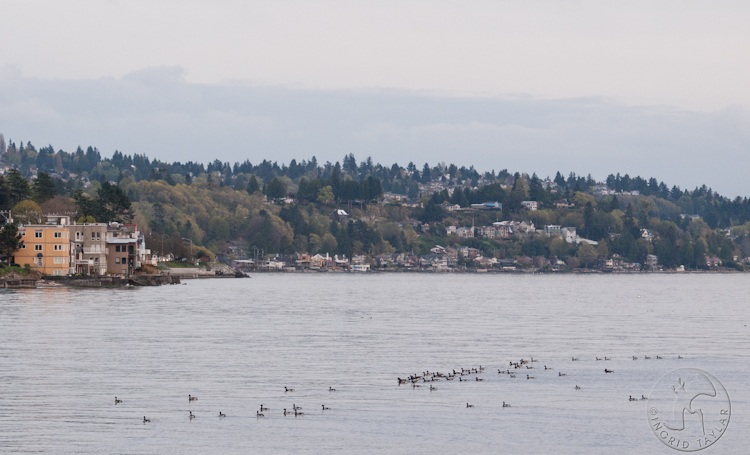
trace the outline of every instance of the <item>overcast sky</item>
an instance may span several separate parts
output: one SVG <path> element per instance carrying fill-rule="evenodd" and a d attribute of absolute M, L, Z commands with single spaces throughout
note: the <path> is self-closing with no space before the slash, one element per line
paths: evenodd
<path fill-rule="evenodd" d="M 573 171 L 602 179 L 616 172 L 653 176 L 684 188 L 706 183 L 724 194 L 750 196 L 747 181 L 750 159 L 750 1 L 631 1 L 623 2 L 579 1 L 420 1 L 400 2 L 274 1 L 265 2 L 53 1 L 3 1 L 0 34 L 0 132 L 9 138 L 70 150 L 92 144 L 109 156 L 115 149 L 169 160 L 280 161 L 317 156 L 319 160 L 340 160 L 345 153 L 385 163 L 453 162 L 485 169 L 536 172 L 541 175 Z"/>

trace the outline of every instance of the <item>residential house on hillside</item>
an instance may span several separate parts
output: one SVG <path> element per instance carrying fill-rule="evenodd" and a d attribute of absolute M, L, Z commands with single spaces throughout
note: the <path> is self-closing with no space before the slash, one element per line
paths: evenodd
<path fill-rule="evenodd" d="M 399 227 L 403 229 L 405 225 L 410 225 L 415 229 L 423 224 L 421 223 L 423 222 L 407 218 L 398 223 Z"/>
<path fill-rule="evenodd" d="M 556 234 L 560 234 L 561 230 L 561 226 L 559 225 L 545 225 L 544 230 L 547 237 L 549 237 Z"/>
<path fill-rule="evenodd" d="M 496 238 L 497 228 L 494 226 L 482 226 L 476 228 L 477 234 L 480 237 L 484 238 L 495 239 Z"/>
<path fill-rule="evenodd" d="M 341 223 L 344 223 L 348 221 L 349 217 L 349 215 L 345 210 L 341 209 L 335 209 L 337 210 L 333 210 L 329 215 L 329 218 L 333 221 L 337 221 Z"/>
<path fill-rule="evenodd" d="M 495 239 L 502 239 L 510 237 L 513 232 L 512 226 L 510 221 L 503 221 L 501 222 L 497 222 L 493 223 L 493 227 L 495 227 Z"/>
<path fill-rule="evenodd" d="M 565 228 L 561 228 L 560 232 L 564 240 L 568 243 L 576 243 L 577 235 L 577 228 L 575 227 L 563 227 Z"/>
<path fill-rule="evenodd" d="M 456 229 L 456 235 L 461 238 L 473 238 L 474 236 L 474 228 L 472 227 L 460 227 Z"/>
<path fill-rule="evenodd" d="M 480 255 L 480 250 L 479 250 L 475 248 L 467 247 L 465 246 L 458 249 L 458 251 L 462 254 L 464 258 L 470 259 L 474 259 Z"/>
<path fill-rule="evenodd" d="M 600 184 L 595 185 L 593 189 L 595 195 L 600 196 L 613 195 L 617 192 L 609 188 L 604 184 L 600 183 Z"/>
<path fill-rule="evenodd" d="M 438 245 L 435 245 L 434 247 L 430 249 L 431 254 L 432 253 L 439 254 L 446 254 L 446 248 L 442 246 Z"/>
<path fill-rule="evenodd" d="M 522 201 L 521 204 L 523 208 L 530 211 L 534 211 L 538 210 L 538 205 L 539 205 L 537 201 Z"/>
<path fill-rule="evenodd" d="M 569 203 L 567 199 L 562 199 L 554 201 L 554 204 L 557 209 L 567 209 L 573 207 L 573 205 Z"/>
<path fill-rule="evenodd" d="M 441 207 L 449 212 L 453 212 L 461 210 L 461 206 L 457 204 L 451 204 L 447 202 L 442 202 Z"/>
<path fill-rule="evenodd" d="M 390 192 L 385 192 L 383 195 L 383 203 L 386 204 L 392 202 L 398 202 L 408 200 L 408 197 L 405 195 L 398 194 Z"/>
<path fill-rule="evenodd" d="M 496 201 L 490 201 L 492 202 L 487 202 L 476 204 L 471 204 L 471 208 L 479 210 L 486 210 L 490 211 L 494 210 L 495 211 L 502 210 L 502 204 Z"/>

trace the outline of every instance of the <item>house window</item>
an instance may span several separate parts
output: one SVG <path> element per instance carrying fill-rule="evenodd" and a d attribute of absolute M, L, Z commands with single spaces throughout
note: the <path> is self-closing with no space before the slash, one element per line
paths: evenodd
<path fill-rule="evenodd" d="M 35 266 L 40 267 L 44 266 L 43 265 L 43 258 L 34 258 Z"/>
<path fill-rule="evenodd" d="M 26 243 L 22 244 L 20 248 L 22 249 L 26 249 L 26 244 L 24 244 Z"/>
<path fill-rule="evenodd" d="M 37 251 L 42 251 L 43 247 L 43 245 L 37 244 L 34 245 L 34 250 Z"/>
<path fill-rule="evenodd" d="M 20 235 L 25 237 L 26 235 L 26 231 L 24 230 L 20 231 L 19 230 Z"/>
<path fill-rule="evenodd" d="M 36 232 L 35 230 L 35 238 L 42 238 L 43 234 L 41 230 L 37 230 Z"/>
<path fill-rule="evenodd" d="M 121 258 L 117 257 L 115 259 L 115 264 L 120 264 L 120 259 Z"/>
<path fill-rule="evenodd" d="M 62 270 L 56 269 L 54 271 L 54 275 L 57 276 L 61 276 L 63 275 Z"/>
<path fill-rule="evenodd" d="M 62 238 L 62 232 L 54 232 L 54 238 Z"/>
<path fill-rule="evenodd" d="M 63 262 L 63 258 L 61 257 L 54 257 L 54 264 L 62 264 Z"/>
<path fill-rule="evenodd" d="M 54 246 L 54 251 L 64 251 L 64 249 L 63 245 L 59 244 L 55 245 Z"/>
<path fill-rule="evenodd" d="M 99 258 L 97 257 L 98 258 L 94 258 L 94 263 L 97 264 L 99 263 Z"/>
<path fill-rule="evenodd" d="M 81 236 L 81 232 L 76 232 L 76 233 L 75 237 L 77 241 L 80 240 Z"/>
<path fill-rule="evenodd" d="M 120 252 L 120 246 L 118 245 L 115 246 L 115 251 L 118 252 Z"/>

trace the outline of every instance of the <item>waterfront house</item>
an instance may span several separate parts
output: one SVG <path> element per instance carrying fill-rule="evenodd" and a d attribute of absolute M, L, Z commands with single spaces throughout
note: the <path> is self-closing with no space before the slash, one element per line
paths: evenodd
<path fill-rule="evenodd" d="M 342 257 L 337 256 L 339 255 L 334 255 L 333 261 L 336 267 L 347 267 L 349 264 L 349 259 L 347 259 L 345 255 L 342 255 Z"/>
<path fill-rule="evenodd" d="M 63 276 L 70 274 L 71 253 L 70 235 L 68 227 L 70 220 L 69 216 L 48 215 L 45 224 L 37 224 L 19 225 L 18 230 L 24 243 L 21 248 L 14 253 L 12 261 L 21 266 L 29 265 L 31 269 L 47 275 Z"/>
<path fill-rule="evenodd" d="M 713 268 L 718 267 L 722 265 L 722 261 L 720 258 L 716 257 L 712 257 L 706 256 L 706 264 L 709 268 Z"/>
<path fill-rule="evenodd" d="M 131 275 L 134 269 L 141 267 L 144 260 L 148 263 L 152 263 L 150 251 L 145 248 L 145 242 L 141 233 L 139 232 L 136 224 L 123 224 L 112 222 L 107 225 L 107 237 L 106 241 L 107 257 L 107 273 L 114 274 Z"/>
<path fill-rule="evenodd" d="M 107 228 L 107 223 L 90 223 L 92 224 L 70 225 L 69 230 L 73 259 L 71 263 L 71 273 L 86 275 L 103 275 L 107 273 L 107 246 L 106 242 Z"/>
<path fill-rule="evenodd" d="M 351 263 L 360 265 L 366 263 L 366 256 L 364 255 L 354 255 L 352 258 Z"/>

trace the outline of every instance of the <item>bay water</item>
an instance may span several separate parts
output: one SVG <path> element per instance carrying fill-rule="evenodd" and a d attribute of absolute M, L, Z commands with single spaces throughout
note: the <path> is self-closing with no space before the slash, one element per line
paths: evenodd
<path fill-rule="evenodd" d="M 87 453 L 435 453 L 449 451 L 477 453 L 633 454 L 674 453 L 654 436 L 647 421 L 647 400 L 628 401 L 646 395 L 661 376 L 677 368 L 694 367 L 710 372 L 724 384 L 732 401 L 732 419 L 724 436 L 705 453 L 746 454 L 750 435 L 750 337 L 749 274 L 520 275 L 418 274 L 258 274 L 249 279 L 206 279 L 153 288 L 0 290 L 0 452 Z M 482 366 L 484 372 L 453 380 L 399 386 L 397 378 L 430 371 L 449 372 Z M 509 367 L 509 363 L 534 357 L 533 369 Z M 297 405 L 305 415 L 283 415 Z M 256 417 L 261 405 L 269 410 Z M 517 375 L 498 374 L 498 368 Z"/>

